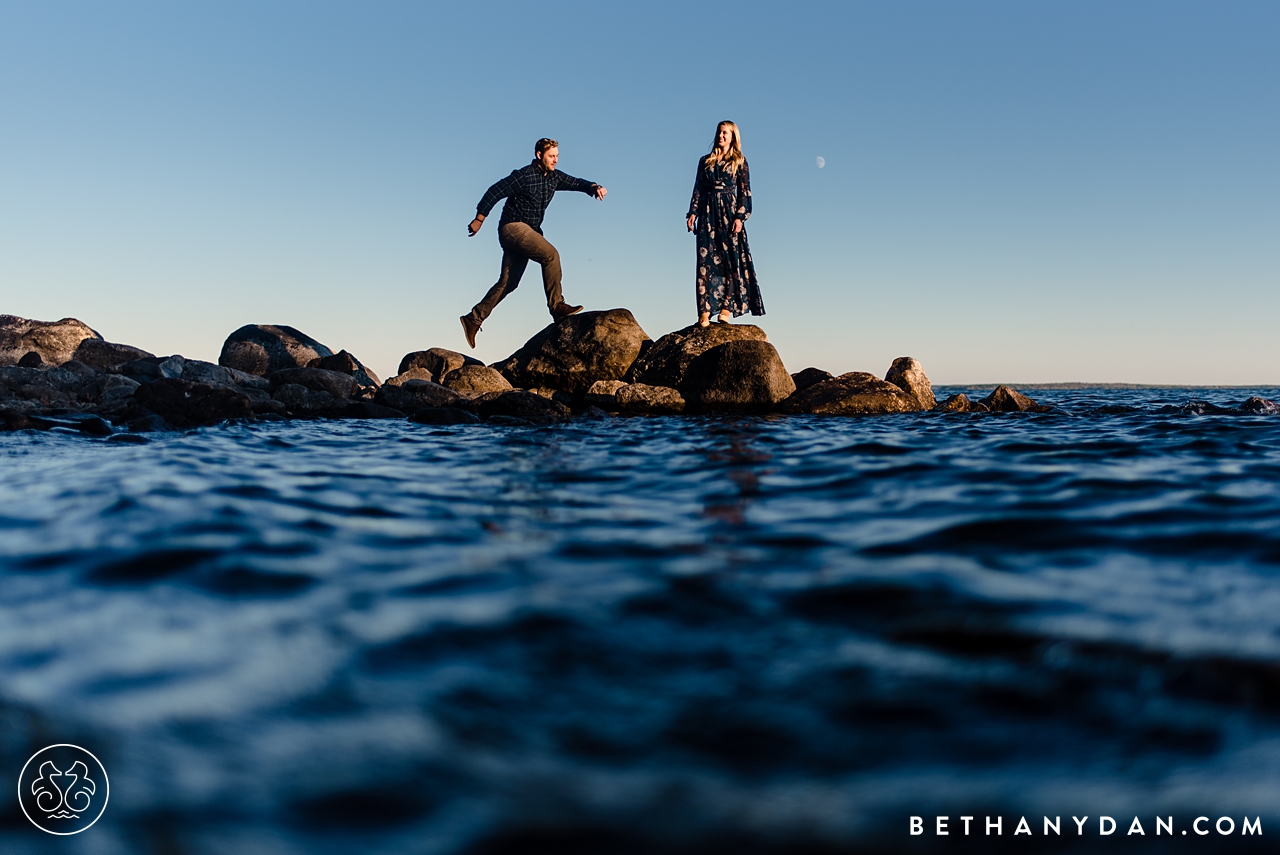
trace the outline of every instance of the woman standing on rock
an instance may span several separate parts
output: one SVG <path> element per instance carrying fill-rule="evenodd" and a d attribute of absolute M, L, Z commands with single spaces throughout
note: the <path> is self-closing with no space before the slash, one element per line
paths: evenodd
<path fill-rule="evenodd" d="M 719 123 L 711 151 L 699 163 L 687 219 L 688 230 L 695 233 L 697 250 L 696 296 L 700 327 L 708 327 L 712 313 L 718 312 L 718 321 L 725 324 L 730 318 L 746 314 L 761 315 L 765 313 L 744 226 L 751 212 L 751 195 L 748 164 L 742 153 L 740 131 L 734 122 L 724 121 Z"/>

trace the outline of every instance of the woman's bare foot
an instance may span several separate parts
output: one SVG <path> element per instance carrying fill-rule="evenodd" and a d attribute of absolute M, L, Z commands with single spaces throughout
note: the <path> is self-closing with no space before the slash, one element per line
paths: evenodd
<path fill-rule="evenodd" d="M 698 325 L 701 327 L 708 327 L 710 322 L 710 313 L 706 312 L 701 314 L 699 318 Z"/>
<path fill-rule="evenodd" d="M 729 323 L 732 317 L 731 313 L 727 310 L 722 310 L 718 316 L 718 323 Z"/>

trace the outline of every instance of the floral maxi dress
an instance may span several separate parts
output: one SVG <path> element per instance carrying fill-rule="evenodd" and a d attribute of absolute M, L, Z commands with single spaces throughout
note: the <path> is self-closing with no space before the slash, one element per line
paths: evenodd
<path fill-rule="evenodd" d="M 745 161 L 731 174 L 722 162 L 707 167 L 704 157 L 699 163 L 688 215 L 696 217 L 696 241 L 697 251 L 696 296 L 698 312 L 714 314 L 726 309 L 736 317 L 744 314 L 763 315 L 765 311 L 748 243 L 745 224 L 751 212 L 751 195 L 748 166 Z M 734 219 L 743 221 L 743 231 L 733 233 Z"/>

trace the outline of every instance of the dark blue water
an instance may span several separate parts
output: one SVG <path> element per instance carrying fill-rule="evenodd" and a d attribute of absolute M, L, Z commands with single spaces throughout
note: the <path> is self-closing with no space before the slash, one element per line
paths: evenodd
<path fill-rule="evenodd" d="M 321 422 L 213 428 L 125 445 L 60 434 L 0 434 L 0 750 L 13 778 L 33 750 L 57 741 L 90 747 L 111 773 L 111 802 L 100 824 L 73 839 L 46 838 L 0 799 L 0 843 L 7 852 L 199 853 L 834 852 L 961 848 L 907 835 L 908 815 L 1004 814 L 1006 836 L 1023 813 L 1040 834 L 1040 815 L 1111 814 L 1122 822 L 1111 848 L 1134 848 L 1123 836 L 1131 815 L 1176 814 L 1182 829 L 1197 815 L 1261 816 L 1265 832 L 1280 833 L 1280 416 L 1196 416 L 1194 398 L 1226 405 L 1278 389 L 1032 391 L 1062 413 L 851 418 L 635 418 L 545 428 L 424 426 L 397 422 Z"/>

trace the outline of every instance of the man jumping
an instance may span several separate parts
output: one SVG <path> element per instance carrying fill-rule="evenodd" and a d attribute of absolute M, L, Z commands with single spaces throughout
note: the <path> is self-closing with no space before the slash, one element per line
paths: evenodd
<path fill-rule="evenodd" d="M 498 238 L 503 252 L 500 278 L 470 313 L 460 318 L 468 345 L 475 348 L 475 335 L 500 301 L 518 286 L 530 259 L 541 265 L 548 309 L 555 320 L 572 315 L 583 307 L 569 305 L 563 299 L 561 287 L 561 265 L 558 250 L 543 237 L 541 225 L 546 210 L 557 189 L 585 192 L 602 201 L 608 192 L 604 187 L 557 171 L 558 142 L 544 137 L 536 143 L 534 161 L 489 187 L 477 207 L 477 215 L 467 228 L 469 237 L 477 234 L 488 214 L 500 199 L 506 198 L 498 229 Z"/>

